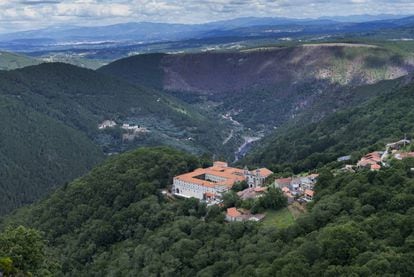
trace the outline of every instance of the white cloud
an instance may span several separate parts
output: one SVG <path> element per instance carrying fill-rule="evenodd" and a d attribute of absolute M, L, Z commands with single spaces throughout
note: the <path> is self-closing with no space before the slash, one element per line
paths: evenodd
<path fill-rule="evenodd" d="M 316 0 L 312 1 L 304 0 L 112 0 L 0 0 L 0 32 L 32 28 L 30 29 L 56 24 L 98 25 L 134 21 L 145 21 L 195 23 L 246 16 L 277 16 L 301 18 L 338 15 L 391 13 L 396 14 L 414 14 L 414 4 L 412 0 L 339 0 L 335 1 L 325 0 Z"/>

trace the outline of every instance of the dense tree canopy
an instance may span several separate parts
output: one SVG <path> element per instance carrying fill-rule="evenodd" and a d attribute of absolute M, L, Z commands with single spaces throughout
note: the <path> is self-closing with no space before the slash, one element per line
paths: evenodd
<path fill-rule="evenodd" d="M 0 233 L 0 272 L 3 272 L 7 276 L 21 275 L 28 276 L 53 276 L 53 273 L 58 269 L 58 264 L 54 262 L 52 257 L 48 256 L 45 243 L 41 235 L 38 231 L 20 226 L 16 228 L 12 228 L 8 227 L 3 233 Z"/>
<path fill-rule="evenodd" d="M 172 176 L 195 168 L 203 162 L 191 156 L 167 148 L 142 149 L 113 158 L 84 177 L 71 183 L 32 207 L 21 210 L 4 221 L 3 225 L 25 224 L 43 231 L 56 257 L 60 259 L 62 273 L 67 276 L 295 276 L 314 276 L 387 275 L 412 276 L 414 272 L 414 253 L 412 248 L 414 235 L 414 211 L 412 207 L 414 199 L 414 161 L 395 162 L 391 167 L 378 172 L 362 171 L 358 173 L 346 173 L 334 176 L 328 171 L 322 172 L 316 188 L 315 202 L 309 206 L 309 213 L 299 218 L 294 225 L 283 229 L 254 223 L 224 223 L 224 211 L 217 206 L 207 207 L 195 199 L 175 200 L 159 191 L 170 186 Z"/>
<path fill-rule="evenodd" d="M 260 147 L 243 162 L 249 164 L 263 164 L 274 170 L 283 172 L 289 170 L 297 173 L 323 166 L 328 163 L 335 161 L 339 157 L 345 155 L 352 155 L 353 159 L 359 158 L 363 151 L 385 150 L 385 144 L 401 139 L 406 135 L 410 138 L 414 136 L 414 108 L 414 85 L 403 79 L 395 81 L 390 81 L 366 88 L 368 90 L 378 89 L 377 96 L 368 101 L 349 109 L 337 112 L 325 118 L 321 122 L 310 123 L 306 121 L 312 114 L 306 116 L 303 123 L 293 122 L 280 129 L 272 136 L 266 138 Z"/>
<path fill-rule="evenodd" d="M 48 63 L 11 71 L 0 71 L 0 114 L 1 118 L 0 151 L 0 216 L 15 208 L 39 199 L 52 190 L 84 174 L 103 159 L 103 153 L 121 152 L 139 146 L 168 145 L 197 154 L 218 152 L 233 155 L 231 143 L 225 145 L 221 143 L 227 135 L 223 131 L 220 124 L 214 123 L 208 118 L 187 105 L 157 91 L 131 85 L 120 80 L 89 70 L 61 63 Z M 115 120 L 118 124 L 131 123 L 146 127 L 150 132 L 138 137 L 133 141 L 127 143 L 122 141 L 122 131 L 119 129 L 103 131 L 98 130 L 98 123 L 108 119 Z"/>

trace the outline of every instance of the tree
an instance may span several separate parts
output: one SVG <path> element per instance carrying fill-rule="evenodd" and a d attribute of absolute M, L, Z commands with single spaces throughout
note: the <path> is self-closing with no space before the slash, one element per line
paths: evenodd
<path fill-rule="evenodd" d="M 0 269 L 6 274 L 18 273 L 31 276 L 32 275 L 47 276 L 52 274 L 49 269 L 51 267 L 48 260 L 45 250 L 45 243 L 39 231 L 21 226 L 14 228 L 8 228 L 2 233 L 0 233 Z"/>
<path fill-rule="evenodd" d="M 257 206 L 258 206 L 264 209 L 271 209 L 276 210 L 281 208 L 287 206 L 287 198 L 285 197 L 280 189 L 273 188 L 269 188 L 268 192 L 262 197 L 258 198 L 257 203 L 258 201 Z"/>

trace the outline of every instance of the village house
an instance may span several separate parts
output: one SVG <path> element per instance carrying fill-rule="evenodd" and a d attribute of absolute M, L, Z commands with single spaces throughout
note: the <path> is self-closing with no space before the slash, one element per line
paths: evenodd
<path fill-rule="evenodd" d="M 378 164 L 373 164 L 370 166 L 370 170 L 373 171 L 377 171 L 381 169 L 381 166 Z"/>
<path fill-rule="evenodd" d="M 338 162 L 342 162 L 351 160 L 351 156 L 349 155 L 345 156 L 342 156 L 337 159 Z"/>
<path fill-rule="evenodd" d="M 217 203 L 223 193 L 231 189 L 236 182 L 248 181 L 248 177 L 252 174 L 250 171 L 231 167 L 230 168 L 226 162 L 215 161 L 212 167 L 206 168 L 200 168 L 188 173 L 177 176 L 173 179 L 172 193 L 178 196 L 189 198 L 193 197 L 200 200 L 204 200 L 210 203 Z M 268 171 L 264 169 L 259 169 L 259 175 L 260 179 L 255 179 L 260 183 L 266 179 L 265 175 L 261 175 L 261 172 L 268 173 Z M 257 170 L 255 173 L 257 177 Z"/>
<path fill-rule="evenodd" d="M 112 120 L 105 120 L 100 124 L 98 125 L 98 129 L 103 130 L 103 129 L 112 128 L 116 126 L 117 126 L 116 122 Z"/>
<path fill-rule="evenodd" d="M 229 222 L 233 222 L 252 221 L 260 221 L 264 219 L 265 215 L 263 214 L 251 214 L 250 211 L 243 209 L 238 209 L 234 207 L 227 209 L 225 220 Z"/>
<path fill-rule="evenodd" d="M 284 195 L 287 199 L 288 200 L 288 204 L 289 204 L 293 203 L 295 198 L 294 197 L 290 191 L 290 189 L 288 187 L 284 187 L 281 189 Z"/>
<path fill-rule="evenodd" d="M 391 143 L 386 144 L 386 149 L 395 150 L 399 150 L 407 145 L 411 143 L 411 141 L 407 139 L 403 139 L 397 142 Z"/>
<path fill-rule="evenodd" d="M 382 152 L 377 151 L 375 152 L 369 153 L 363 157 L 358 161 L 357 166 L 359 168 L 367 168 L 372 169 L 373 164 L 374 165 L 378 165 L 381 168 L 380 164 L 382 160 L 381 161 Z M 374 166 L 374 168 L 377 168 L 377 166 Z"/>
<path fill-rule="evenodd" d="M 288 200 L 289 205 L 296 199 L 300 199 L 302 198 L 308 201 L 313 198 L 314 187 L 316 183 L 319 176 L 318 174 L 311 174 L 309 175 L 300 177 L 290 178 L 292 177 L 276 179 L 274 183 L 274 187 L 281 189 L 283 193 Z M 308 192 L 308 195 L 305 193 Z"/>
<path fill-rule="evenodd" d="M 290 177 L 286 178 L 280 178 L 275 180 L 275 187 L 281 188 L 287 186 L 291 184 L 292 178 Z"/>
<path fill-rule="evenodd" d="M 122 135 L 123 142 L 124 141 L 132 141 L 136 138 L 145 133 L 147 133 L 150 131 L 146 128 L 138 125 L 124 123 L 121 128 L 127 132 Z"/>
<path fill-rule="evenodd" d="M 304 192 L 304 196 L 305 200 L 310 201 L 312 201 L 314 196 L 314 191 L 312 190 L 306 189 Z"/>
<path fill-rule="evenodd" d="M 402 160 L 408 158 L 414 158 L 414 152 L 407 152 L 403 153 L 397 153 L 393 156 L 398 160 Z"/>

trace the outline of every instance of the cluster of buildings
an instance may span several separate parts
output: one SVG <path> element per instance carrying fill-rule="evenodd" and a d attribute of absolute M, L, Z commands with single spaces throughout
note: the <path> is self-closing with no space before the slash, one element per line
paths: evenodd
<path fill-rule="evenodd" d="M 256 169 L 251 171 L 246 168 L 242 169 L 231 167 L 225 162 L 215 161 L 211 167 L 205 168 L 199 168 L 193 171 L 174 177 L 171 193 L 176 196 L 187 198 L 196 198 L 201 201 L 205 201 L 208 205 L 221 204 L 223 194 L 231 189 L 236 183 L 243 182 L 247 182 L 248 188 L 236 193 L 241 200 L 257 199 L 265 195 L 268 189 L 264 184 L 273 173 L 273 172 L 265 168 Z M 273 185 L 277 188 L 281 189 L 287 198 L 289 203 L 296 201 L 304 203 L 312 200 L 314 195 L 314 187 L 318 178 L 319 174 L 312 174 L 305 176 L 284 178 L 276 179 Z M 260 221 L 266 216 L 263 214 L 252 214 L 249 210 L 233 207 L 227 209 L 225 220 L 229 222 L 254 221 Z"/>
<path fill-rule="evenodd" d="M 406 148 L 404 147 L 411 144 L 411 141 L 406 139 L 404 139 L 397 142 L 388 144 L 387 143 L 386 148 L 388 153 L 391 152 L 391 153 L 395 159 L 400 160 L 402 160 L 408 158 L 414 158 L 414 152 L 410 152 L 402 151 L 400 150 Z"/>
<path fill-rule="evenodd" d="M 150 131 L 146 128 L 135 124 L 130 124 L 124 123 L 121 128 L 122 129 L 126 131 L 122 136 L 123 141 L 132 141 L 136 138 L 140 136 L 142 134 L 147 133 Z"/>
<path fill-rule="evenodd" d="M 394 158 L 398 160 L 402 160 L 408 158 L 414 158 L 414 152 L 409 152 L 405 151 L 405 147 L 411 143 L 411 141 L 407 139 L 403 139 L 396 142 L 386 144 L 385 151 L 376 151 L 369 153 L 365 155 L 358 161 L 356 165 L 347 165 L 341 170 L 345 171 L 349 171 L 353 172 L 357 169 L 369 169 L 372 171 L 376 171 L 380 170 L 383 166 L 388 166 L 388 162 L 390 158 Z M 343 156 L 342 158 L 338 158 L 338 161 L 346 161 Z M 344 157 L 350 157 L 349 155 Z"/>
<path fill-rule="evenodd" d="M 125 131 L 122 135 L 122 140 L 125 141 L 131 141 L 142 134 L 150 131 L 147 128 L 134 124 L 123 123 L 120 128 Z M 105 120 L 97 126 L 99 130 L 104 130 L 110 128 L 114 128 L 118 125 L 115 121 L 111 120 Z"/>
<path fill-rule="evenodd" d="M 382 166 L 382 157 L 384 154 L 384 152 L 376 151 L 367 154 L 360 159 L 357 164 L 357 168 L 367 168 L 373 171 L 380 170 Z"/>
<path fill-rule="evenodd" d="M 250 189 L 253 189 L 264 185 L 265 180 L 274 173 L 266 168 L 261 168 L 250 172 L 247 168 L 243 169 L 229 167 L 226 162 L 216 161 L 211 168 L 199 168 L 191 172 L 174 177 L 173 181 L 172 192 L 174 195 L 187 198 L 193 197 L 211 204 L 217 204 L 221 202 L 222 194 L 230 190 L 235 183 L 246 181 Z"/>
<path fill-rule="evenodd" d="M 308 202 L 313 200 L 314 194 L 314 187 L 316 183 L 319 176 L 318 174 L 311 174 L 306 176 L 296 177 L 280 178 L 275 180 L 274 185 L 277 188 L 281 189 L 284 194 L 288 199 L 288 203 L 292 203 L 295 201 L 304 202 Z"/>

